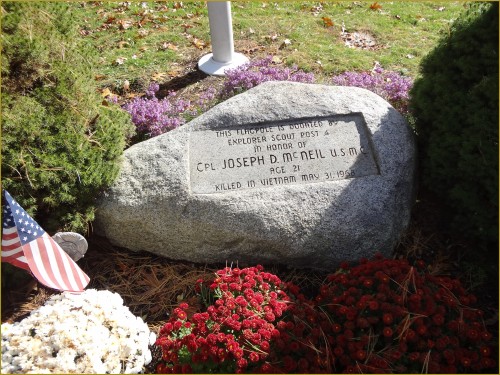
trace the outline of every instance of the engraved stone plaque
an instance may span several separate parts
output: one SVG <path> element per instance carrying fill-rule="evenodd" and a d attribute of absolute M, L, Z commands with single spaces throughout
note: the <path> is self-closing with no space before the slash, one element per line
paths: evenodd
<path fill-rule="evenodd" d="M 353 114 L 275 122 L 267 124 L 251 124 L 236 127 L 198 130 L 191 132 L 189 143 L 189 157 L 190 185 L 192 193 L 199 194 L 221 193 L 243 189 L 264 188 L 282 185 L 324 182 L 379 174 L 379 167 L 369 131 L 361 112 Z"/>
<path fill-rule="evenodd" d="M 362 88 L 279 81 L 268 81 L 224 101 L 182 126 L 152 139 L 135 144 L 125 150 L 119 176 L 112 186 L 99 199 L 95 223 L 96 233 L 107 237 L 113 245 L 137 251 L 147 251 L 167 258 L 199 263 L 222 264 L 227 261 L 239 262 L 240 266 L 260 264 L 281 264 L 296 268 L 333 270 L 343 261 L 354 262 L 363 257 L 371 258 L 377 251 L 389 258 L 408 225 L 415 200 L 416 148 L 414 133 L 405 120 L 389 103 L 371 91 Z"/>

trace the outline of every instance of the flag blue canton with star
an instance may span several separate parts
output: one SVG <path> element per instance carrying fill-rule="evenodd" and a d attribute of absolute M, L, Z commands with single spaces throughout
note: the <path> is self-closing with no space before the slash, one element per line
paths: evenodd
<path fill-rule="evenodd" d="M 14 199 L 9 196 L 5 196 L 9 204 L 4 206 L 3 224 L 3 228 L 9 228 L 17 226 L 19 237 L 22 245 L 24 245 L 43 235 L 45 232 L 36 222 Z"/>
<path fill-rule="evenodd" d="M 37 280 L 44 285 L 53 289 L 78 293 L 83 291 L 88 284 L 90 279 L 66 253 L 10 195 L 7 191 L 3 189 L 3 195 L 5 203 L 3 210 L 1 260 L 32 273 Z"/>

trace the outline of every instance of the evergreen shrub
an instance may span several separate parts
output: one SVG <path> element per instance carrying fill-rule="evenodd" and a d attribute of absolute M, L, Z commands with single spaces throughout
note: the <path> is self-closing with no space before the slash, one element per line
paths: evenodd
<path fill-rule="evenodd" d="M 2 2 L 2 185 L 47 231 L 66 230 L 85 232 L 94 215 L 94 201 L 99 191 L 109 185 L 118 174 L 120 157 L 133 130 L 129 115 L 116 106 L 106 106 L 99 94 L 92 69 L 97 63 L 97 54 L 78 35 L 77 23 L 73 18 L 71 7 L 62 2 Z"/>
<path fill-rule="evenodd" d="M 416 121 L 419 145 L 422 184 L 450 207 L 449 218 L 453 230 L 475 240 L 482 245 L 495 247 L 498 240 L 498 91 L 498 3 L 474 3 L 467 4 L 468 8 L 452 25 L 449 33 L 423 61 L 421 67 L 422 77 L 416 81 L 411 92 L 411 103 Z"/>

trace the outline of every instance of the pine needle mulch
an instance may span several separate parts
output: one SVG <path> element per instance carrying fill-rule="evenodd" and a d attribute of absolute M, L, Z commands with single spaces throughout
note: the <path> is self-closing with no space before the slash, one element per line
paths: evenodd
<path fill-rule="evenodd" d="M 156 255 L 144 252 L 134 252 L 112 246 L 106 239 L 95 236 L 89 239 L 89 249 L 80 266 L 89 274 L 91 281 L 88 287 L 100 290 L 107 290 L 118 293 L 124 299 L 124 305 L 128 306 L 133 314 L 142 318 L 152 329 L 160 327 L 168 318 L 173 309 L 181 302 L 187 302 L 195 311 L 200 308 L 198 299 L 195 294 L 194 288 L 197 280 L 212 278 L 216 269 L 210 268 L 206 265 L 198 265 L 186 262 L 172 261 Z"/>
<path fill-rule="evenodd" d="M 107 290 L 118 293 L 123 299 L 125 304 L 134 315 L 141 317 L 155 333 L 168 319 L 172 311 L 181 302 L 187 302 L 190 307 L 188 313 L 200 312 L 203 307 L 195 292 L 195 286 L 198 279 L 211 280 L 217 270 L 231 264 L 198 264 L 169 259 L 145 252 L 134 252 L 113 246 L 104 238 L 92 235 L 88 240 L 89 248 L 84 258 L 78 261 L 78 265 L 88 274 L 91 280 L 86 289 Z M 59 292 L 44 287 L 27 273 L 18 287 L 10 289 L 2 288 L 2 322 L 10 322 L 19 321 L 29 315 L 31 311 L 43 305 L 49 297 Z M 326 272 L 288 268 L 284 266 L 265 266 L 266 271 L 276 274 L 283 281 L 292 282 L 300 287 L 304 294 L 313 296 L 325 279 Z M 26 273 L 19 270 L 17 272 Z"/>
<path fill-rule="evenodd" d="M 118 293 L 123 298 L 124 302 L 136 316 L 142 317 L 152 330 L 158 330 L 168 319 L 171 312 L 181 302 L 189 303 L 188 315 L 203 309 L 200 298 L 196 295 L 195 288 L 198 279 L 212 280 L 216 271 L 227 266 L 239 266 L 235 264 L 199 264 L 175 260 L 171 260 L 145 252 L 132 252 L 128 250 L 114 247 L 104 238 L 92 237 L 89 241 L 89 250 L 81 265 L 91 278 L 88 288 L 103 289 Z M 290 281 L 299 286 L 304 293 L 317 291 L 327 274 L 318 271 L 304 270 L 299 270 L 276 265 L 265 267 L 266 271 L 271 272 L 279 276 L 282 281 Z"/>

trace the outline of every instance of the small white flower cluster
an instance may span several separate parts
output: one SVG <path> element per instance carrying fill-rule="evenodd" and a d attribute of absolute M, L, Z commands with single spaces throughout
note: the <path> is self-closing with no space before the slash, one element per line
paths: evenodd
<path fill-rule="evenodd" d="M 118 374 L 141 373 L 151 360 L 151 352 L 147 346 L 155 341 L 155 336 L 141 318 L 133 315 L 124 304 L 120 295 L 112 292 L 89 289 L 80 294 L 64 293 L 52 296 L 44 305 L 31 313 L 29 317 L 13 324 L 5 323 L 1 325 L 2 350 L 1 373 L 95 373 L 102 374 L 109 373 Z"/>

